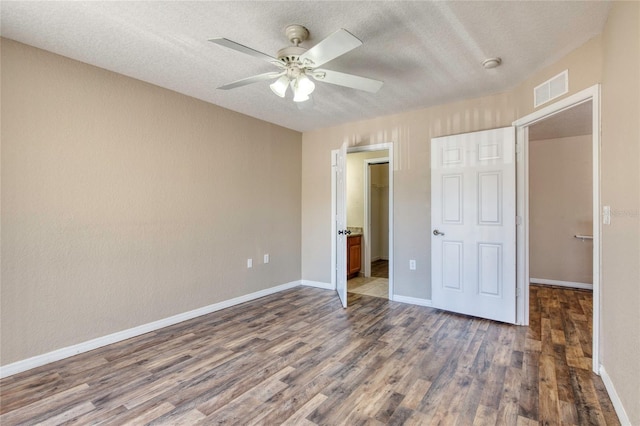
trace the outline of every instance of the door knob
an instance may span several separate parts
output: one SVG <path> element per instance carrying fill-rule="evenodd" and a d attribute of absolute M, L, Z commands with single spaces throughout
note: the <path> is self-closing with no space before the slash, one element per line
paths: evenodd
<path fill-rule="evenodd" d="M 436 229 L 433 231 L 433 235 L 436 236 L 443 236 L 446 234 Z"/>

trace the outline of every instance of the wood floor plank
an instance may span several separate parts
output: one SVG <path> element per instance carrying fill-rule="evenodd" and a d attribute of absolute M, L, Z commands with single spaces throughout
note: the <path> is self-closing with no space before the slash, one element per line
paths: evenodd
<path fill-rule="evenodd" d="M 415 410 L 426 394 L 431 386 L 431 382 L 421 379 L 416 379 L 412 384 L 406 393 L 405 397 L 401 403 L 401 406 L 410 410 Z"/>
<path fill-rule="evenodd" d="M 497 414 L 498 414 L 496 409 L 492 407 L 488 407 L 480 404 L 477 409 L 475 418 L 473 424 L 474 426 L 495 425 L 497 421 Z"/>
<path fill-rule="evenodd" d="M 504 385 L 501 394 L 502 394 L 498 409 L 497 418 L 497 424 L 512 425 L 517 423 L 519 408 L 518 402 L 520 394 L 520 385 L 522 378 L 522 372 L 520 369 L 512 367 L 508 367 L 505 373 Z"/>
<path fill-rule="evenodd" d="M 556 360 L 551 356 L 543 353 L 540 357 L 540 373 L 539 378 L 540 382 L 539 391 L 540 410 L 539 419 L 546 424 L 550 424 L 556 418 L 559 411 L 557 386 L 554 361 Z"/>
<path fill-rule="evenodd" d="M 95 406 L 89 401 L 85 401 L 78 404 L 54 416 L 48 417 L 44 420 L 38 423 L 39 425 L 44 426 L 50 426 L 62 424 L 72 419 L 79 417 L 88 413 L 94 410 Z"/>
<path fill-rule="evenodd" d="M 171 412 L 175 407 L 171 404 L 167 402 L 162 402 L 162 403 L 146 409 L 139 415 L 135 416 L 135 411 L 130 411 L 128 410 L 127 414 L 134 414 L 129 420 L 123 416 L 117 417 L 117 421 L 121 424 L 126 422 L 133 425 L 142 424 L 146 424 L 151 422 L 165 414 Z"/>
<path fill-rule="evenodd" d="M 60 391 L 59 387 L 62 379 L 58 372 L 49 373 L 49 374 L 26 376 L 24 380 L 12 383 L 6 378 L 7 384 L 2 386 L 2 397 L 0 407 L 0 415 L 13 410 L 19 407 L 24 406 L 45 398 Z M 24 376 L 24 372 L 23 374 L 15 376 Z M 13 377 L 8 378 L 13 380 Z"/>
<path fill-rule="evenodd" d="M 518 416 L 516 426 L 539 426 L 538 422 L 528 418 L 520 416 Z"/>
<path fill-rule="evenodd" d="M 529 327 L 520 327 L 362 295 L 349 294 L 350 308 L 344 310 L 333 291 L 304 287 L 296 288 L 181 323 L 3 379 L 0 383 L 0 424 L 5 425 L 30 424 L 154 424 L 331 425 L 336 424 L 447 425 L 620 424 L 600 378 L 591 372 L 591 294 L 587 291 L 531 286 Z"/>
<path fill-rule="evenodd" d="M 6 413 L 0 416 L 0 424 L 6 425 L 9 424 L 16 424 L 25 422 L 31 419 L 36 419 L 40 422 L 57 415 L 67 410 L 69 406 L 73 406 L 79 395 L 90 388 L 86 383 L 60 392 L 38 401 L 31 403 L 20 408 Z"/>
<path fill-rule="evenodd" d="M 312 398 L 303 405 L 281 424 L 284 426 L 297 426 L 305 423 L 306 422 L 309 424 L 315 424 L 309 420 L 307 420 L 307 416 L 312 412 L 327 399 L 327 396 L 319 393 Z"/>

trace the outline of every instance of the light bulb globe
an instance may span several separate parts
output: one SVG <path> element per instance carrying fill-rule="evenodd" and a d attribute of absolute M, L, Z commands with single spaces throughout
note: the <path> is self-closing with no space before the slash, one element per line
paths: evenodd
<path fill-rule="evenodd" d="M 295 92 L 293 100 L 295 102 L 303 102 L 309 100 L 309 95 L 299 92 L 301 91 L 296 91 L 298 92 Z"/>
<path fill-rule="evenodd" d="M 278 96 L 284 98 L 289 84 L 289 80 L 287 76 L 283 75 L 270 85 L 271 90 Z"/>
<path fill-rule="evenodd" d="M 305 95 L 309 95 L 313 92 L 315 88 L 315 84 L 304 74 L 303 74 L 298 77 L 297 82 L 297 92 L 301 92 Z"/>

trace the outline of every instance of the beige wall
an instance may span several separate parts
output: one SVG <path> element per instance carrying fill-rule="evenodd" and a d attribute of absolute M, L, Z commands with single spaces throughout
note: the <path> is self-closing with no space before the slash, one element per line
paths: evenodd
<path fill-rule="evenodd" d="M 347 198 L 346 202 L 347 206 L 347 226 L 364 228 L 364 183 L 365 179 L 364 168 L 364 161 L 368 159 L 384 157 L 388 156 L 388 150 L 382 151 L 373 151 L 349 153 L 347 156 Z"/>
<path fill-rule="evenodd" d="M 388 163 L 382 163 L 380 164 L 373 164 L 370 166 L 371 172 L 371 184 L 380 187 L 389 187 Z"/>
<path fill-rule="evenodd" d="M 529 150 L 530 275 L 534 278 L 593 284 L 593 242 L 574 238 L 575 234 L 592 235 L 593 230 L 592 193 L 592 139 L 591 135 L 530 141 Z"/>
<path fill-rule="evenodd" d="M 371 242 L 371 260 L 374 261 L 380 259 L 388 260 L 388 250 L 389 242 L 388 238 L 389 232 L 389 164 L 373 164 L 370 166 L 371 176 L 370 188 L 371 198 L 371 210 L 370 214 L 371 224 L 370 234 Z"/>
<path fill-rule="evenodd" d="M 601 82 L 602 70 L 602 36 L 598 35 L 579 48 L 569 53 L 562 59 L 540 70 L 515 89 L 515 95 L 517 102 L 517 114 L 519 118 L 525 116 L 534 111 L 534 102 L 533 89 L 541 83 L 568 69 L 569 81 L 569 92 L 562 96 L 546 104 L 541 105 L 540 108 Z"/>
<path fill-rule="evenodd" d="M 7 40 L 2 40 L 1 258 L 1 361 L 3 365 L 242 295 L 300 279 L 301 134 L 123 76 Z M 246 269 L 246 258 L 254 258 L 254 269 Z M 271 254 L 270 264 L 262 264 L 262 254 Z"/>
<path fill-rule="evenodd" d="M 603 283 L 602 306 L 602 363 L 615 386 L 632 425 L 640 425 L 640 175 L 640 2 L 616 2 L 610 13 L 603 36 L 604 58 L 602 89 L 601 204 L 611 206 L 613 214 L 611 225 L 602 227 L 602 279 Z"/>

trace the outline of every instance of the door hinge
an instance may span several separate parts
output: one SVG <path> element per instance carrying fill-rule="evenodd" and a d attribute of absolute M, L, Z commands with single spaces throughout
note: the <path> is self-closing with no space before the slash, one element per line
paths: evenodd
<path fill-rule="evenodd" d="M 516 216 L 516 225 L 522 225 L 523 219 L 522 221 L 522 216 Z"/>
<path fill-rule="evenodd" d="M 521 289 L 522 288 L 518 287 L 516 289 L 516 296 L 517 298 L 521 297 Z"/>

